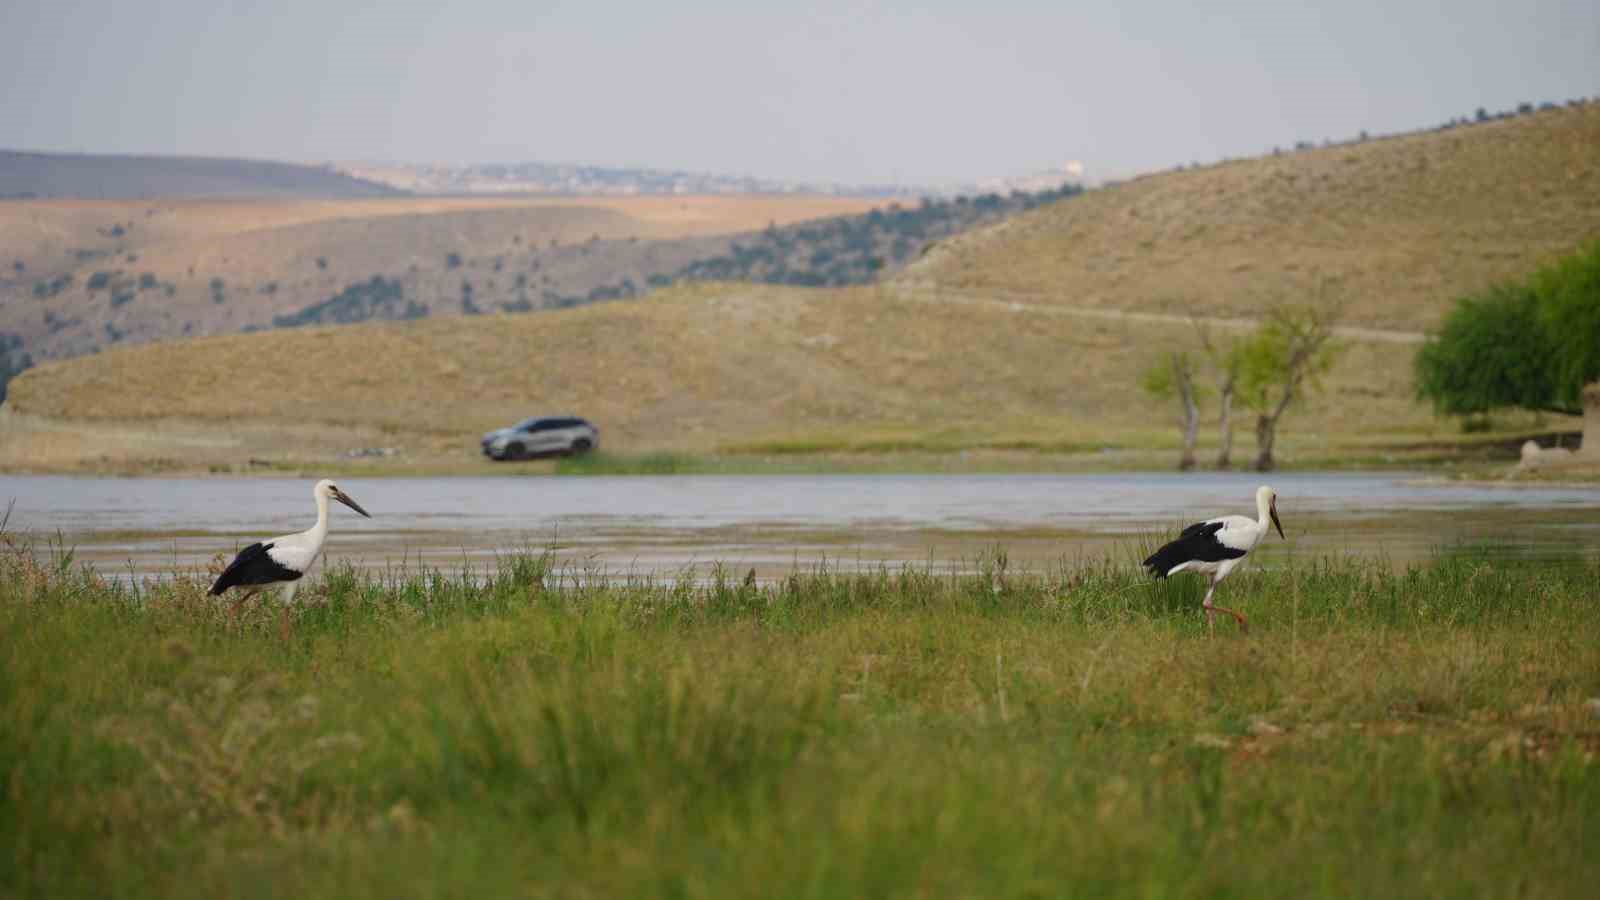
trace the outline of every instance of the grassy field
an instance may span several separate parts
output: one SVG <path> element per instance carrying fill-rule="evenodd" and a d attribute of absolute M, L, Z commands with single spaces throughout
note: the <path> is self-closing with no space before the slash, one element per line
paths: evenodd
<path fill-rule="evenodd" d="M 1137 896 L 1590 896 L 1600 872 L 1600 703 L 1600 636 L 1593 561 L 1559 566 L 1482 563 L 1469 548 L 1397 574 L 1387 566 L 1335 559 L 1237 575 L 1225 593 L 1254 620 L 1251 634 L 1204 631 L 1193 581 L 1150 585 L 1124 559 L 1019 573 L 997 551 L 974 576 L 950 576 L 933 567 L 857 575 L 802 571 L 772 585 L 744 585 L 738 572 L 703 584 L 583 582 L 537 555 L 507 557 L 489 582 L 468 584 L 443 573 L 392 573 L 369 581 L 339 570 L 309 587 L 287 640 L 271 610 L 248 609 L 236 621 L 204 594 L 204 574 L 132 590 L 93 578 L 58 550 L 10 543 L 0 566 L 0 894 L 8 896 Z"/>

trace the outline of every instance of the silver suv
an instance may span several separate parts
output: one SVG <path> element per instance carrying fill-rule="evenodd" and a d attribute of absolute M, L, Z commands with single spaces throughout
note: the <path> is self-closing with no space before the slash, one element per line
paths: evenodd
<path fill-rule="evenodd" d="M 495 460 L 513 460 L 555 455 L 579 455 L 592 451 L 599 444 L 598 429 L 583 419 L 574 417 L 542 417 L 528 419 L 513 426 L 490 432 L 483 436 L 481 444 L 483 454 Z"/>

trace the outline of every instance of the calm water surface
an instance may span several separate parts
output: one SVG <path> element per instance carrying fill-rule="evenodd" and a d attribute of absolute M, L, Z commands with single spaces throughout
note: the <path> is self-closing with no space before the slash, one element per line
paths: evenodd
<path fill-rule="evenodd" d="M 950 565 L 1001 545 L 1016 562 L 1036 566 L 1114 551 L 1132 554 L 1152 533 L 1224 512 L 1252 514 L 1256 474 L 1138 475 L 879 475 L 542 477 L 341 479 L 340 484 L 375 516 L 369 521 L 336 504 L 329 556 L 367 568 L 417 564 L 482 567 L 507 550 L 550 546 L 569 564 L 619 574 L 678 574 L 719 561 L 770 576 L 826 559 L 830 565 L 856 566 L 908 561 Z M 1487 552 L 1563 556 L 1600 554 L 1600 488 L 1480 486 L 1434 481 L 1416 475 L 1370 474 L 1280 474 L 1272 476 L 1289 542 L 1273 540 L 1260 552 L 1266 565 L 1276 558 L 1354 553 L 1401 562 L 1466 542 L 1488 544 Z M 103 569 L 145 576 L 192 569 L 257 538 L 303 529 L 314 520 L 310 480 L 0 477 L 0 502 L 16 501 L 9 528 L 42 537 L 57 535 Z"/>

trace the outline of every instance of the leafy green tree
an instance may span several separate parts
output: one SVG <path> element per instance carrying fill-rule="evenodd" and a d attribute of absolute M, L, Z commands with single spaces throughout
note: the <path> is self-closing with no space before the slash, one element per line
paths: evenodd
<path fill-rule="evenodd" d="M 1195 382 L 1196 364 L 1187 352 L 1169 351 L 1153 363 L 1140 375 L 1140 386 L 1148 394 L 1161 400 L 1178 399 L 1180 408 L 1179 424 L 1182 430 L 1183 441 L 1179 464 L 1179 471 L 1189 471 L 1196 466 L 1195 449 L 1199 426 L 1198 388 Z"/>
<path fill-rule="evenodd" d="M 1481 296 L 1462 299 L 1445 319 L 1437 336 L 1420 348 L 1414 364 L 1418 397 L 1431 401 L 1440 413 L 1459 415 L 1479 414 L 1505 407 L 1560 411 L 1554 404 L 1554 385 L 1548 359 L 1548 344 L 1534 292 L 1521 285 L 1499 285 Z"/>
<path fill-rule="evenodd" d="M 1553 383 L 1551 396 L 1557 405 L 1576 411 L 1581 410 L 1581 397 L 1585 385 L 1600 381 L 1600 241 L 1595 241 L 1579 252 L 1539 271 L 1532 279 L 1534 292 L 1539 301 L 1541 317 L 1550 339 L 1550 359 Z"/>
<path fill-rule="evenodd" d="M 1280 420 L 1293 403 L 1309 392 L 1320 388 L 1320 379 L 1337 360 L 1339 347 L 1333 340 L 1333 327 L 1338 313 L 1319 306 L 1282 307 L 1267 315 L 1253 335 L 1238 345 L 1238 392 L 1240 401 L 1256 414 L 1257 471 L 1269 471 L 1275 468 L 1274 447 Z"/>
<path fill-rule="evenodd" d="M 1481 414 L 1499 408 L 1513 407 L 1580 415 L 1583 385 L 1600 380 L 1600 244 L 1598 240 L 1577 253 L 1539 270 L 1523 283 L 1505 284 L 1460 300 L 1444 321 L 1437 335 L 1419 350 L 1415 364 L 1418 394 L 1442 413 L 1461 415 Z"/>

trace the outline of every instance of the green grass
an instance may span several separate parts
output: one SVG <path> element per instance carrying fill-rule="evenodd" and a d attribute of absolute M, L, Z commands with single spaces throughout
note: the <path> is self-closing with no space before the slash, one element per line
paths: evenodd
<path fill-rule="evenodd" d="M 757 455 L 792 456 L 834 454 L 869 455 L 904 454 L 946 454 L 967 451 L 1008 451 L 1061 454 L 1091 453 L 1105 449 L 1119 449 L 1112 441 L 1087 441 L 1048 437 L 998 437 L 973 429 L 942 429 L 935 432 L 874 435 L 837 433 L 775 438 L 731 444 L 723 449 L 731 455 Z"/>
<path fill-rule="evenodd" d="M 966 576 L 938 566 L 849 574 L 814 569 L 762 586 L 726 572 L 700 583 L 587 579 L 536 554 L 506 556 L 488 579 L 400 571 L 369 577 L 339 569 L 301 590 L 298 618 L 284 641 L 272 610 L 247 609 L 237 622 L 204 593 L 204 575 L 127 589 L 94 577 L 57 549 L 12 545 L 0 563 L 0 896 L 1062 896 L 1589 896 L 1600 873 L 1600 724 L 1584 703 L 1600 693 L 1599 565 L 1486 564 L 1469 547 L 1404 572 L 1355 561 L 1324 561 L 1234 576 L 1225 598 L 1252 616 L 1253 632 L 1205 634 L 1192 579 L 1150 585 L 1124 559 L 1018 573 L 999 550 Z"/>
<path fill-rule="evenodd" d="M 555 463 L 554 473 L 564 475 L 653 475 L 696 474 L 717 471 L 715 462 L 705 457 L 679 453 L 660 452 L 637 454 L 616 454 L 596 452 L 574 457 L 561 458 Z"/>

